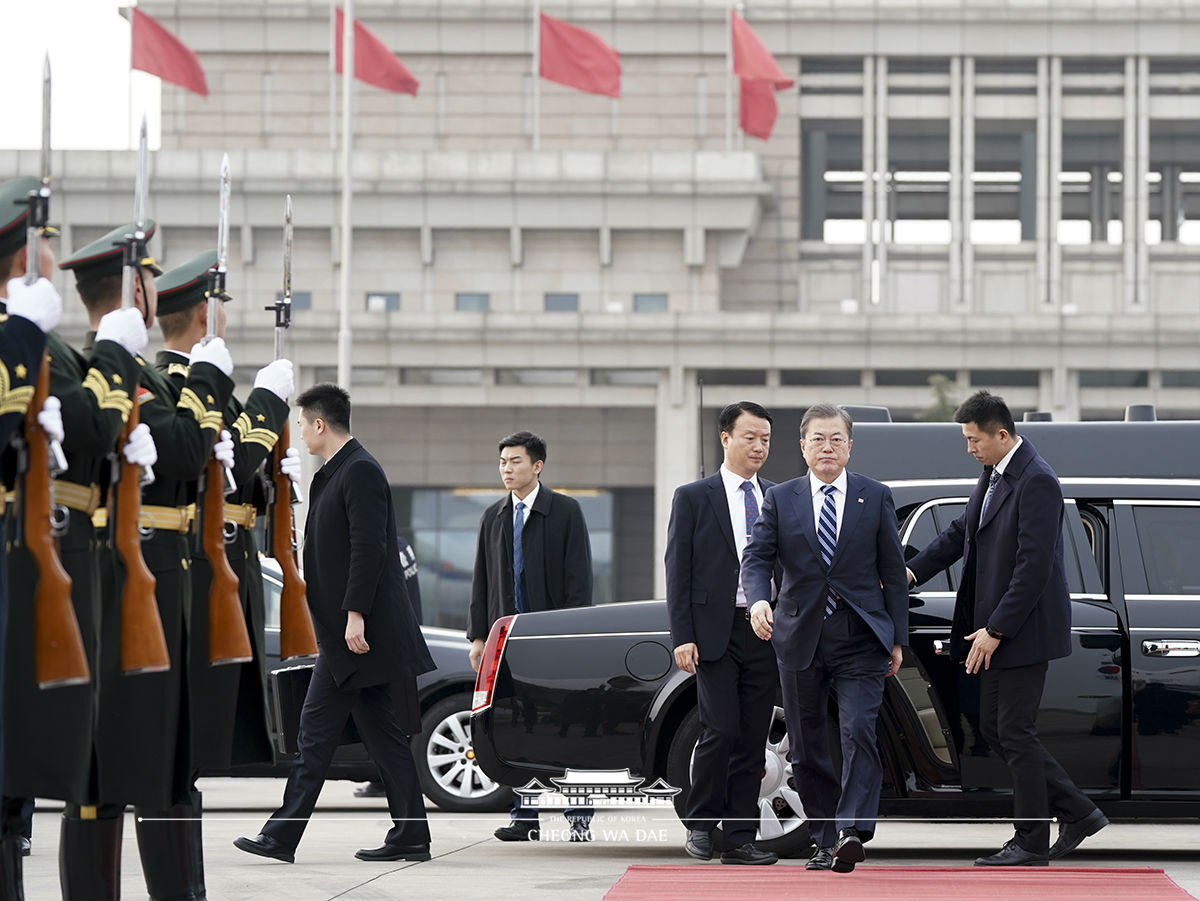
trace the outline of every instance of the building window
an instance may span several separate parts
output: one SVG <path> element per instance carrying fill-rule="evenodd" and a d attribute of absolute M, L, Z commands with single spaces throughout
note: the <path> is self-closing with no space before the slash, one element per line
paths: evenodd
<path fill-rule="evenodd" d="M 657 386 L 659 378 L 659 371 L 655 369 L 591 369 L 591 384 L 595 386 Z"/>
<path fill-rule="evenodd" d="M 455 296 L 455 310 L 462 312 L 489 312 L 490 295 L 485 293 L 459 292 Z"/>
<path fill-rule="evenodd" d="M 1194 370 L 1163 370 L 1162 375 L 1162 388 L 1200 388 L 1200 371 Z"/>
<path fill-rule="evenodd" d="M 402 368 L 401 373 L 401 383 L 408 385 L 479 385 L 483 382 L 482 370 L 478 368 Z"/>
<path fill-rule="evenodd" d="M 579 295 L 576 293 L 546 293 L 544 296 L 544 303 L 545 311 L 550 312 L 578 312 L 579 308 Z"/>
<path fill-rule="evenodd" d="M 668 296 L 664 293 L 634 293 L 633 298 L 633 312 L 638 313 L 668 312 Z"/>
<path fill-rule="evenodd" d="M 1040 383 L 1040 372 L 1035 370 L 972 369 L 970 373 L 970 385 L 982 387 L 993 386 L 1016 387 L 1038 387 Z"/>
<path fill-rule="evenodd" d="M 365 299 L 365 307 L 368 312 L 391 312 L 400 310 L 400 292 L 367 292 Z"/>
<path fill-rule="evenodd" d="M 766 382 L 766 371 L 761 369 L 703 369 L 697 371 L 697 378 L 706 384 L 711 385 L 740 386 L 764 386 Z"/>
<path fill-rule="evenodd" d="M 527 385 L 531 386 L 574 385 L 578 383 L 579 374 L 577 369 L 521 368 L 498 368 L 495 372 L 495 380 L 497 385 Z"/>
<path fill-rule="evenodd" d="M 884 369 L 875 371 L 875 384 L 879 387 L 927 387 L 932 376 L 941 375 L 951 381 L 955 380 L 956 376 L 954 372 L 919 370 L 899 370 Z"/>
<path fill-rule="evenodd" d="M 857 387 L 862 381 L 861 370 L 818 369 L 814 370 L 780 370 L 780 385 L 791 386 Z"/>
<path fill-rule="evenodd" d="M 1081 388 L 1148 388 L 1148 372 L 1144 370 L 1138 371 L 1102 370 L 1082 370 L 1079 374 L 1079 384 Z"/>
<path fill-rule="evenodd" d="M 293 311 L 312 310 L 312 297 L 311 292 L 305 291 L 292 292 L 291 299 L 291 303 Z M 282 292 L 276 292 L 276 302 L 282 301 L 283 296 Z"/>

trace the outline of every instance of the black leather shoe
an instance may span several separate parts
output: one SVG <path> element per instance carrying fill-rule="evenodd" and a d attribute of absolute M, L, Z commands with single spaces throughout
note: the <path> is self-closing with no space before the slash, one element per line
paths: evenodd
<path fill-rule="evenodd" d="M 1073 823 L 1060 822 L 1058 838 L 1049 851 L 1049 860 L 1056 860 L 1075 850 L 1084 839 L 1095 834 L 1109 824 L 1109 819 L 1097 808 L 1086 817 Z"/>
<path fill-rule="evenodd" d="M 832 869 L 834 859 L 832 848 L 824 848 L 818 847 L 805 866 L 806 870 L 828 870 Z"/>
<path fill-rule="evenodd" d="M 1013 839 L 1005 843 L 999 852 L 989 856 L 980 858 L 975 861 L 975 866 L 1048 866 L 1049 858 L 1047 853 L 1039 854 L 1025 850 Z"/>
<path fill-rule="evenodd" d="M 357 787 L 353 793 L 354 797 L 361 798 L 381 798 L 386 797 L 386 792 L 382 782 L 369 782 Z"/>
<path fill-rule="evenodd" d="M 685 851 L 693 858 L 705 861 L 711 860 L 713 856 L 713 849 L 711 833 L 700 830 L 689 829 L 685 845 Z"/>
<path fill-rule="evenodd" d="M 280 842 L 265 834 L 261 833 L 254 838 L 240 837 L 234 840 L 234 846 L 248 853 L 289 863 L 294 863 L 294 850 L 288 848 Z"/>
<path fill-rule="evenodd" d="M 498 828 L 494 831 L 494 835 L 498 840 L 511 842 L 524 841 L 537 841 L 539 837 L 538 821 L 513 820 L 508 826 Z"/>
<path fill-rule="evenodd" d="M 20 854 L 22 857 L 31 855 L 31 840 L 23 835 L 19 837 Z"/>
<path fill-rule="evenodd" d="M 778 857 L 775 853 L 762 850 L 756 847 L 753 843 L 747 842 L 736 848 L 722 852 L 720 859 L 722 864 L 768 865 L 777 863 Z"/>
<path fill-rule="evenodd" d="M 569 840 L 571 842 L 588 842 L 592 841 L 592 835 L 590 831 L 590 821 L 582 820 L 576 820 L 571 822 Z"/>
<path fill-rule="evenodd" d="M 379 847 L 371 849 L 359 849 L 354 856 L 358 859 L 366 861 L 427 861 L 431 859 L 430 847 L 428 843 L 404 846 L 385 844 Z"/>
<path fill-rule="evenodd" d="M 845 873 L 853 871 L 856 864 L 865 861 L 865 853 L 861 838 L 856 828 L 848 827 L 840 831 L 838 840 L 833 852 L 833 860 L 831 868 L 834 872 Z"/>

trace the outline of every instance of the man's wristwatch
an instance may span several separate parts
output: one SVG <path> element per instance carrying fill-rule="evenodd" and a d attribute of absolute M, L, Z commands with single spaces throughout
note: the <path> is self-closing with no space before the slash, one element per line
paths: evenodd
<path fill-rule="evenodd" d="M 1002 633 L 994 629 L 990 625 L 986 625 L 985 630 L 988 636 L 994 639 L 1000 640 L 1005 637 Z"/>

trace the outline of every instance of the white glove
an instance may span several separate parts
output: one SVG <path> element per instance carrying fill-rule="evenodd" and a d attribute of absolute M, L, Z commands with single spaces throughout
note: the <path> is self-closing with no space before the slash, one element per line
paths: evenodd
<path fill-rule="evenodd" d="M 42 409 L 37 416 L 37 422 L 50 441 L 61 443 L 65 437 L 60 400 L 54 396 L 47 396 Z"/>
<path fill-rule="evenodd" d="M 253 388 L 265 388 L 277 395 L 285 403 L 294 390 L 294 374 L 292 361 L 285 359 L 278 359 L 257 371 Z"/>
<path fill-rule="evenodd" d="M 232 357 L 223 339 L 218 336 L 207 343 L 198 343 L 193 346 L 190 353 L 190 362 L 193 366 L 198 363 L 208 363 L 215 366 L 228 376 L 232 374 L 234 366 Z"/>
<path fill-rule="evenodd" d="M 121 345 L 132 355 L 138 355 L 148 344 L 148 335 L 142 313 L 135 308 L 113 310 L 101 318 L 96 333 L 96 341 L 111 340 Z"/>
<path fill-rule="evenodd" d="M 156 446 L 148 426 L 144 423 L 139 423 L 131 432 L 123 450 L 126 461 L 130 464 L 142 467 L 151 467 L 157 462 L 158 456 Z"/>
<path fill-rule="evenodd" d="M 31 321 L 44 332 L 52 330 L 59 322 L 62 312 L 62 300 L 52 283 L 43 276 L 31 285 L 25 285 L 23 278 L 14 278 L 7 282 L 7 312 L 11 315 L 23 317 Z"/>
<path fill-rule="evenodd" d="M 223 429 L 220 434 L 220 439 L 213 445 L 213 455 L 227 470 L 232 470 L 234 463 L 234 445 L 229 431 Z"/>
<path fill-rule="evenodd" d="M 301 462 L 298 452 L 295 448 L 289 448 L 280 462 L 280 472 L 285 475 L 294 483 L 299 483 L 301 476 Z"/>

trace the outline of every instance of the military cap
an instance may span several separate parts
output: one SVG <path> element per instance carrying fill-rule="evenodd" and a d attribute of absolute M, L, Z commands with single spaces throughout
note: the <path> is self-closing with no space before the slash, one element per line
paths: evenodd
<path fill-rule="evenodd" d="M 82 283 L 120 274 L 123 266 L 124 242 L 125 236 L 134 233 L 137 224 L 131 222 L 114 229 L 76 252 L 59 263 L 59 269 L 74 271 L 77 282 Z M 156 276 L 161 275 L 162 271 L 152 256 L 148 254 L 139 262 Z M 156 222 L 147 219 L 144 227 L 146 242 L 156 233 Z"/>
<path fill-rule="evenodd" d="M 32 177 L 17 177 L 0 184 L 0 256 L 5 256 L 25 246 L 27 239 L 27 224 L 29 208 L 25 201 L 31 191 L 37 190 L 40 185 L 39 179 Z"/>
<path fill-rule="evenodd" d="M 157 311 L 160 316 L 187 309 L 207 300 L 209 284 L 209 272 L 217 266 L 217 250 L 211 249 L 202 252 L 180 265 L 168 271 L 156 281 L 158 301 Z M 230 298 L 226 295 L 221 297 L 222 301 L 226 301 Z"/>

